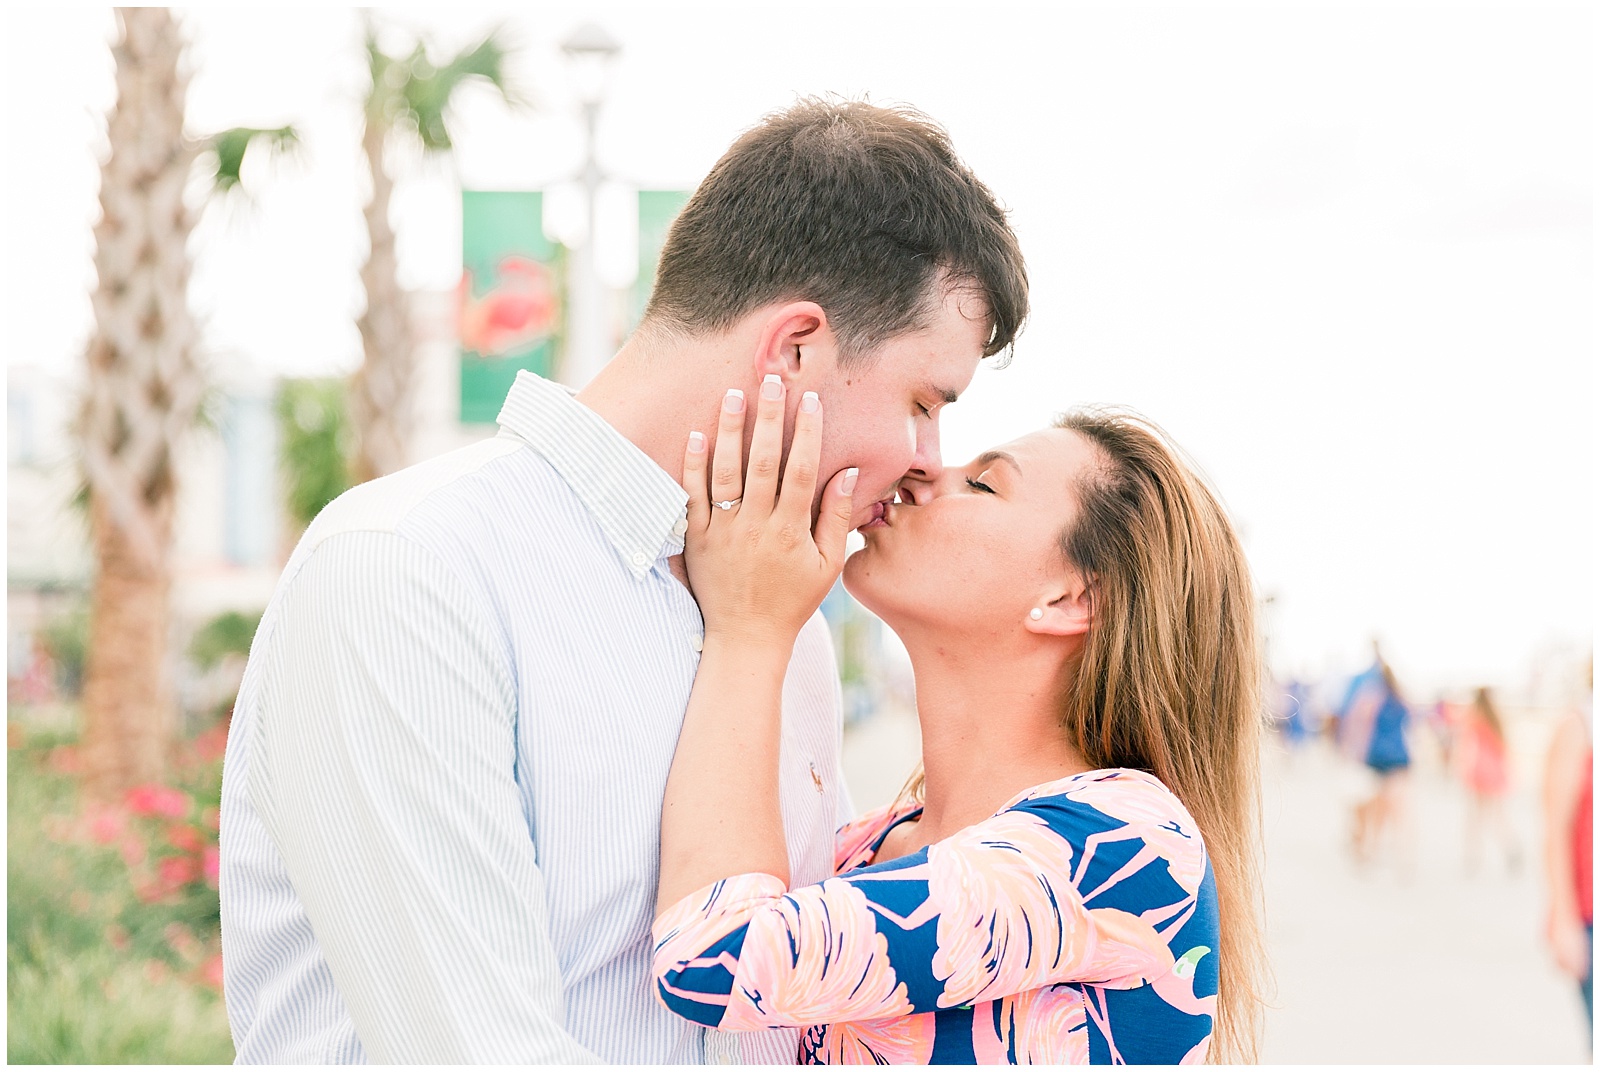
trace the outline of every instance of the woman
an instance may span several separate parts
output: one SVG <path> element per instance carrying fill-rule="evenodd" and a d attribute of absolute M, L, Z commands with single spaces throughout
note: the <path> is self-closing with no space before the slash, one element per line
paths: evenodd
<path fill-rule="evenodd" d="M 801 400 L 781 495 L 776 490 L 784 417 L 782 398 L 760 400 L 745 478 L 738 472 L 744 413 L 724 407 L 709 479 L 705 436 L 692 433 L 684 470 L 689 496 L 688 570 L 706 619 L 705 647 L 664 802 L 655 966 L 659 996 L 679 1015 L 730 1031 L 802 1025 L 803 1063 L 1160 1063 L 1253 1057 L 1259 1020 L 1260 936 L 1257 857 L 1259 674 L 1248 572 L 1231 526 L 1214 498 L 1153 429 L 1129 417 L 1080 412 L 932 481 L 906 479 L 898 501 L 861 530 L 866 543 L 844 569 L 848 589 L 899 633 L 914 663 L 924 766 L 907 798 L 849 824 L 838 834 L 836 879 L 790 892 L 776 791 L 780 692 L 790 644 L 841 568 L 854 473 L 847 469 L 824 488 L 814 541 L 810 523 L 822 416 L 815 395 Z"/>
<path fill-rule="evenodd" d="M 1509 785 L 1509 767 L 1504 726 L 1490 690 L 1486 687 L 1479 687 L 1466 711 L 1462 726 L 1462 746 L 1459 757 L 1461 775 L 1469 794 L 1470 808 L 1467 829 L 1466 868 L 1470 874 L 1478 869 L 1485 840 L 1493 837 L 1503 850 L 1508 871 L 1514 874 L 1520 866 L 1521 850 L 1503 808 Z"/>
<path fill-rule="evenodd" d="M 1593 670 L 1591 657 L 1588 685 L 1580 709 L 1569 710 L 1558 725 L 1546 754 L 1541 799 L 1543 813 L 1546 902 L 1546 940 L 1561 970 L 1576 981 L 1593 1032 L 1593 927 L 1594 905 L 1593 874 L 1593 727 L 1592 704 Z"/>
<path fill-rule="evenodd" d="M 1393 671 L 1374 643 L 1374 665 L 1353 683 L 1346 718 L 1352 737 L 1360 748 L 1364 763 L 1378 778 L 1373 795 L 1355 805 L 1351 847 L 1358 863 L 1371 860 L 1386 828 L 1401 832 L 1409 820 L 1408 775 L 1411 761 L 1407 738 L 1410 714 Z M 1408 874 L 1414 865 L 1415 847 L 1410 837 L 1400 847 L 1401 869 Z"/>

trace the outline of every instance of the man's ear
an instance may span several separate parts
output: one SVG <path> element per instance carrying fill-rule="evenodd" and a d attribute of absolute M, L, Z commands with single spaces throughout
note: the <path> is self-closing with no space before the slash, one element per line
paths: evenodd
<path fill-rule="evenodd" d="M 786 384 L 793 382 L 807 365 L 820 363 L 831 363 L 837 361 L 837 345 L 825 312 L 817 303 L 809 301 L 794 301 L 772 308 L 763 322 L 757 341 L 753 371 L 758 381 L 773 373 L 781 377 Z"/>
<path fill-rule="evenodd" d="M 1041 593 L 1040 601 L 1024 616 L 1023 623 L 1027 630 L 1038 635 L 1069 636 L 1080 636 L 1088 632 L 1092 619 L 1091 586 L 1074 570 L 1062 585 Z"/>

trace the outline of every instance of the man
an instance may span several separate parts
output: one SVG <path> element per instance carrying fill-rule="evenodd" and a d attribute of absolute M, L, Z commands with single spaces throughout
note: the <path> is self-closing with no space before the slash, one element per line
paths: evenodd
<path fill-rule="evenodd" d="M 650 991 L 649 956 L 662 794 L 695 671 L 702 623 L 681 563 L 686 497 L 678 483 L 689 430 L 712 431 L 728 387 L 751 397 L 775 376 L 787 390 L 789 422 L 805 391 L 819 394 L 825 420 L 824 478 L 857 467 L 855 525 L 877 517 L 904 475 L 938 476 L 938 413 L 966 387 L 980 358 L 1009 347 L 1026 313 L 1026 279 L 1018 246 L 992 196 L 954 156 L 945 135 L 917 113 L 807 100 L 739 138 L 698 189 L 671 230 L 642 327 L 577 398 L 525 372 L 506 399 L 498 437 L 351 490 L 320 514 L 296 549 L 258 632 L 235 712 L 224 773 L 221 883 L 227 1005 L 240 1060 L 277 1062 L 794 1061 L 794 1032 L 719 1037 L 671 1016 Z M 794 882 L 817 882 L 831 873 L 833 831 L 849 811 L 838 772 L 839 686 L 825 625 L 816 616 L 798 640 L 784 687 L 783 814 Z"/>

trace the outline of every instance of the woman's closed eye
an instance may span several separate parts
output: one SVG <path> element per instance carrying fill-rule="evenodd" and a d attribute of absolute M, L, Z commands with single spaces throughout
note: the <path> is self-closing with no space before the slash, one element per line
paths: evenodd
<path fill-rule="evenodd" d="M 970 478 L 966 478 L 966 483 L 968 487 L 991 494 L 995 493 L 993 488 L 983 482 Z"/>

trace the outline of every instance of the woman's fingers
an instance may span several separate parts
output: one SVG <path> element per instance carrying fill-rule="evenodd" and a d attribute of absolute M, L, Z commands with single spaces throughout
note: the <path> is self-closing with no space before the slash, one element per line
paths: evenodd
<path fill-rule="evenodd" d="M 742 496 L 743 476 L 743 452 L 745 413 L 746 405 L 742 390 L 730 389 L 725 396 L 720 414 L 718 432 L 711 465 L 710 496 L 713 504 L 737 500 Z"/>
<path fill-rule="evenodd" d="M 744 480 L 744 509 L 754 509 L 758 518 L 768 517 L 773 511 L 782 463 L 784 426 L 786 409 L 784 383 L 778 375 L 768 374 L 760 387 L 755 416 L 755 423 Z"/>
<path fill-rule="evenodd" d="M 828 568 L 836 576 L 842 570 L 846 556 L 846 545 L 853 515 L 853 497 L 859 470 L 853 467 L 841 471 L 825 488 L 814 532 L 814 541 Z"/>
<path fill-rule="evenodd" d="M 686 515 L 692 531 L 698 531 L 704 527 L 708 520 L 709 508 L 707 477 L 708 454 L 706 436 L 698 431 L 690 431 L 683 466 L 682 485 L 689 496 Z"/>
<path fill-rule="evenodd" d="M 799 532 L 811 529 L 811 509 L 815 493 L 820 461 L 822 416 L 817 393 L 804 392 L 796 413 L 794 433 L 783 475 L 781 496 L 777 508 L 786 523 L 797 526 Z M 754 452 L 752 452 L 752 471 L 754 467 Z"/>

